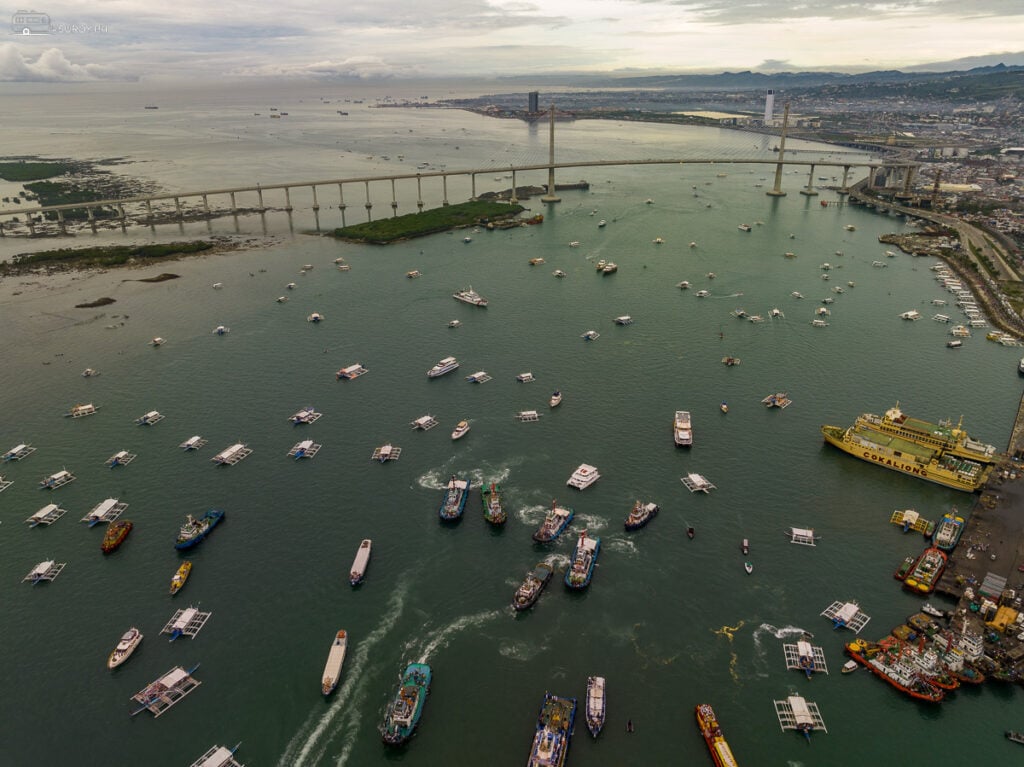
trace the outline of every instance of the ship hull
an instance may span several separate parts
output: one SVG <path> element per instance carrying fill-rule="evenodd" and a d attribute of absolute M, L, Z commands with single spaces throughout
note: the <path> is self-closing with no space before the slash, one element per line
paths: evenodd
<path fill-rule="evenodd" d="M 868 444 L 852 442 L 849 437 L 851 429 L 825 425 L 820 428 L 826 442 L 847 453 L 864 461 L 947 487 L 966 492 L 976 492 L 983 486 L 988 477 L 989 471 L 985 469 L 972 479 L 962 477 L 941 468 L 935 459 L 925 463 L 908 456 L 888 455 L 881 450 L 873 448 Z"/>
<path fill-rule="evenodd" d="M 942 701 L 945 695 L 945 691 L 932 685 L 930 692 L 919 692 L 897 682 L 869 661 L 866 657 L 856 650 L 850 645 L 846 645 L 846 651 L 849 656 L 891 686 L 909 696 L 919 700 L 936 703 Z"/>

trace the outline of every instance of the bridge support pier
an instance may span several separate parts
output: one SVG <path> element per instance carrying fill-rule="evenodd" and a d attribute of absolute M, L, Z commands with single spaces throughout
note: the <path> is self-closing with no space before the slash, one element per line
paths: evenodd
<path fill-rule="evenodd" d="M 417 207 L 419 212 L 422 212 L 424 206 L 424 202 L 422 198 L 421 181 L 422 180 L 419 174 L 417 174 Z"/>
<path fill-rule="evenodd" d="M 61 234 L 67 234 L 66 226 L 62 209 L 57 211 L 58 224 Z"/>
<path fill-rule="evenodd" d="M 97 228 L 94 213 L 94 209 L 91 207 L 87 207 L 87 216 L 91 230 L 94 234 L 97 232 Z"/>
<path fill-rule="evenodd" d="M 126 230 L 126 216 L 124 208 L 122 204 L 118 202 L 118 211 L 120 223 L 122 230 Z"/>
<path fill-rule="evenodd" d="M 373 205 L 370 198 L 370 194 L 369 181 L 365 181 L 366 198 L 365 207 L 367 214 L 367 220 L 368 222 L 372 221 L 372 217 L 371 213 Z"/>
<path fill-rule="evenodd" d="M 514 168 L 512 170 L 512 184 L 510 200 L 510 204 L 514 205 L 518 203 L 517 193 L 516 172 Z"/>
<path fill-rule="evenodd" d="M 778 156 L 779 161 L 776 166 L 773 188 L 766 193 L 766 195 L 778 197 L 787 195 L 781 188 L 781 182 L 783 170 L 783 163 L 785 147 L 786 132 L 787 130 L 790 104 L 788 101 L 785 105 Z"/>
<path fill-rule="evenodd" d="M 447 195 L 447 175 L 442 176 L 443 189 L 442 206 L 448 207 L 449 203 Z"/>
<path fill-rule="evenodd" d="M 286 200 L 285 211 L 290 212 L 294 209 L 293 208 L 290 199 L 290 191 L 289 187 L 284 187 L 285 196 Z"/>
<path fill-rule="evenodd" d="M 320 210 L 320 208 L 317 197 L 317 192 L 316 187 L 314 184 L 311 188 L 313 200 L 313 204 L 312 208 L 315 212 Z"/>
<path fill-rule="evenodd" d="M 0 238 L 6 237 L 6 233 L 1 220 L 0 222 Z"/>
<path fill-rule="evenodd" d="M 181 208 L 180 198 L 176 197 L 174 199 L 176 208 L 177 216 L 180 221 L 183 217 L 182 206 Z"/>
<path fill-rule="evenodd" d="M 339 209 L 341 213 L 342 227 L 346 227 L 345 216 L 345 212 L 347 207 L 344 201 L 343 190 L 343 186 L 340 182 L 338 185 L 339 195 Z"/>
<path fill-rule="evenodd" d="M 258 208 L 260 212 L 264 212 L 266 209 L 264 202 L 262 190 L 259 184 L 257 184 L 258 204 Z"/>
<path fill-rule="evenodd" d="M 231 208 L 231 214 L 237 214 L 237 208 L 235 194 L 234 192 L 230 192 Z"/>
<path fill-rule="evenodd" d="M 145 203 L 147 211 L 147 219 L 152 221 L 153 216 L 151 200 L 147 199 Z M 90 210 L 90 219 L 91 217 L 91 208 Z"/>
<path fill-rule="evenodd" d="M 36 234 L 35 225 L 33 220 L 30 215 L 27 219 L 27 224 L 29 229 L 30 235 L 34 237 Z"/>
<path fill-rule="evenodd" d="M 846 165 L 847 166 L 843 166 L 843 176 L 840 189 L 838 190 L 838 194 L 843 195 L 848 195 L 850 192 L 848 181 L 850 166 Z"/>
<path fill-rule="evenodd" d="M 814 164 L 811 163 L 806 187 L 800 190 L 800 193 L 807 196 L 815 196 L 819 194 L 813 187 L 813 176 L 815 168 Z"/>
<path fill-rule="evenodd" d="M 475 183 L 475 174 L 471 174 L 471 196 L 470 200 L 475 201 L 478 199 L 476 194 Z"/>
<path fill-rule="evenodd" d="M 560 198 L 555 194 L 554 154 L 555 107 L 553 103 L 550 108 L 549 129 L 549 156 L 548 177 L 547 192 L 540 200 L 545 203 L 555 203 L 560 202 Z"/>
<path fill-rule="evenodd" d="M 202 195 L 204 211 L 206 215 L 209 215 L 211 211 L 208 202 L 208 197 L 205 193 Z"/>
<path fill-rule="evenodd" d="M 398 205 L 397 198 L 396 200 L 395 180 L 391 178 L 392 196 L 392 200 L 390 204 L 393 212 L 393 217 L 397 217 Z"/>

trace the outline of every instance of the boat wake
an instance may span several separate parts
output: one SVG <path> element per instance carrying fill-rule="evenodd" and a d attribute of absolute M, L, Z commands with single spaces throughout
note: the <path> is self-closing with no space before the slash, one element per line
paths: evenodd
<path fill-rule="evenodd" d="M 446 486 L 453 472 L 461 478 L 468 476 L 472 487 L 480 488 L 484 482 L 501 484 L 507 480 L 511 473 L 511 464 L 492 468 L 488 467 L 456 470 L 447 470 L 446 468 L 432 469 L 416 479 L 416 484 L 423 488 L 433 490 L 443 490 Z"/>
<path fill-rule="evenodd" d="M 466 628 L 479 627 L 492 620 L 502 616 L 502 611 L 496 609 L 465 616 L 456 619 L 446 627 L 436 632 L 422 632 L 433 637 L 420 652 L 417 662 L 422 663 L 428 663 L 432 655 L 439 649 L 446 646 L 453 636 Z"/>
<path fill-rule="evenodd" d="M 499 653 L 504 657 L 514 660 L 526 662 L 530 660 L 542 652 L 548 649 L 546 645 L 534 645 L 528 642 L 517 640 L 505 640 L 499 643 Z"/>
<path fill-rule="evenodd" d="M 779 628 L 767 623 L 763 623 L 753 632 L 753 637 L 755 645 L 759 652 L 762 648 L 761 643 L 761 639 L 764 634 L 768 634 L 776 639 L 784 639 L 794 637 L 799 637 L 809 633 L 805 630 L 801 628 L 793 626 L 787 626 Z"/>
<path fill-rule="evenodd" d="M 585 529 L 590 533 L 600 532 L 607 527 L 607 521 L 600 517 L 593 515 L 586 515 L 576 512 L 572 526 L 579 530 Z"/>
<path fill-rule="evenodd" d="M 325 712 L 318 700 L 314 711 L 289 742 L 278 761 L 278 767 L 301 767 L 306 764 L 314 765 L 322 763 L 322 758 L 329 745 L 324 733 L 343 732 L 347 733 L 338 765 L 345 764 L 359 728 L 361 703 L 366 693 L 366 686 L 363 674 L 372 650 L 394 627 L 402 613 L 409 585 L 407 581 L 400 583 L 393 593 L 384 614 L 385 618 L 366 638 L 358 643 L 344 672 L 345 680 L 334 695 L 334 700 Z"/>
<path fill-rule="evenodd" d="M 601 543 L 609 549 L 621 553 L 635 555 L 639 553 L 639 549 L 637 545 L 633 540 L 621 538 L 608 538 Z"/>
<path fill-rule="evenodd" d="M 538 504 L 524 507 L 517 510 L 515 514 L 518 520 L 523 524 L 535 527 L 539 525 L 544 519 L 547 513 L 551 508 L 550 504 Z"/>

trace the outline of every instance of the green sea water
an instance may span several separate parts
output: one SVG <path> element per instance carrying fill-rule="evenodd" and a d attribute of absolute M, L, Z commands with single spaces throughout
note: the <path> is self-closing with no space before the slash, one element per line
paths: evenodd
<path fill-rule="evenodd" d="M 28 441 L 38 452 L 1 470 L 14 484 L 0 495 L 0 593 L 6 613 L 0 644 L 6 663 L 0 722 L 4 764 L 189 764 L 213 743 L 236 744 L 246 765 L 523 764 L 544 691 L 583 698 L 588 674 L 608 679 L 608 723 L 597 741 L 577 725 L 569 765 L 711 763 L 693 720 L 694 704 L 711 702 L 741 765 L 849 765 L 927 753 L 935 765 L 1012 758 L 1001 730 L 1020 726 L 1016 687 L 963 688 L 940 706 L 916 705 L 868 674 L 839 675 L 844 640 L 820 614 L 832 601 L 856 599 L 872 618 L 862 636 L 880 638 L 921 604 L 890 576 L 923 542 L 887 523 L 893 508 L 914 508 L 935 519 L 953 504 L 966 512 L 973 498 L 860 462 L 823 444 L 818 427 L 895 405 L 925 420 L 961 416 L 973 436 L 1004 447 L 1021 394 L 1016 351 L 985 341 L 982 328 L 957 351 L 945 348 L 948 326 L 929 321 L 942 292 L 923 258 L 886 258 L 877 235 L 907 229 L 904 221 L 849 207 L 825 207 L 796 193 L 807 173 L 786 174 L 787 198 L 765 196 L 767 165 L 583 170 L 591 190 L 562 193 L 538 227 L 437 235 L 378 249 L 306 235 L 316 224 L 308 207 L 239 219 L 241 235 L 271 234 L 268 246 L 123 273 L 129 279 L 171 270 L 182 277 L 165 283 L 118 282 L 113 272 L 34 304 L 29 278 L 4 280 L 0 299 L 5 325 L 0 450 Z M 133 132 L 89 110 L 70 147 L 83 157 L 111 156 L 119 139 L 131 170 L 181 189 L 255 180 L 214 143 L 183 151 L 193 121 L 254 151 L 261 180 L 343 175 L 314 167 L 327 148 L 325 117 L 274 138 L 196 100 Z M 522 125 L 453 112 L 397 114 L 351 107 L 361 132 L 343 137 L 356 175 L 386 155 L 466 165 L 545 151 L 545 137 Z M 558 126 L 570 156 L 637 157 L 678 148 L 740 153 L 761 140 L 744 134 L 591 122 Z M 384 748 L 376 730 L 401 671 L 411 661 L 430 662 L 435 677 L 418 733 L 404 750 Z M 197 664 L 200 687 L 162 718 L 128 717 L 130 696 L 174 666 Z M 182 557 L 172 546 L 184 516 L 224 508 L 227 519 L 192 553 L 192 579 L 174 599 L 166 589 Z M 78 522 L 95 504 L 112 495 L 126 501 L 135 529 L 119 552 L 103 557 L 100 530 Z M 819 704 L 829 731 L 805 740 L 778 727 L 772 701 L 796 692 Z M 579 594 L 560 581 L 576 535 L 582 528 L 603 540 L 593 583 Z M 811 681 L 784 666 L 782 644 L 805 630 L 824 648 L 830 672 Z M 557 574 L 533 610 L 516 615 L 509 602 L 524 574 L 540 559 L 555 564 Z M 338 628 L 350 632 L 349 654 L 338 690 L 326 701 L 318 692 L 323 663 Z M 176 610 L 191 604 L 213 613 L 199 637 L 169 643 L 158 632 Z M 577 510 L 564 539 L 543 548 L 530 539 L 553 498 Z M 233 232 L 235 221 L 100 234 L 100 242 Z M 461 523 L 440 524 L 441 486 L 454 473 L 474 487 Z M 511 516 L 502 530 L 483 522 L 479 487 L 499 482 Z M 147 636 L 133 658 L 112 674 L 103 662 L 124 631 L 134 624 Z M 637 498 L 658 503 L 662 512 L 646 529 L 626 534 L 622 522 Z M 347 570 L 363 537 L 375 541 L 366 584 L 350 589 Z M 69 564 L 56 582 L 32 587 L 20 580 L 39 561 L 52 558 Z M 671 421 L 677 409 L 692 411 L 695 445 L 683 451 L 672 443 Z M 21 521 L 52 500 L 70 511 L 51 528 L 28 529 Z M 236 467 L 215 467 L 208 459 L 238 440 L 254 452 Z M 582 493 L 564 485 L 583 462 L 597 466 L 603 478 Z M 39 479 L 66 466 L 78 480 L 52 494 L 36 489 Z M 822 538 L 814 549 L 790 544 L 783 531 L 790 526 L 813 527 Z M 707 496 L 688 494 L 679 477 L 701 472 L 718 487 Z M 285 453 L 302 438 L 324 445 L 314 460 L 294 462 Z M 455 302 L 450 294 L 470 285 L 490 300 L 486 310 Z M 449 354 L 461 360 L 458 372 L 430 381 L 425 370 Z M 147 116 L 112 96 L 108 111 L 132 125 Z M 308 404 L 325 414 L 314 425 L 294 427 L 288 416 Z M 382 466 L 369 458 L 385 442 L 402 447 L 400 460 Z M 72 309 L 101 288 L 118 302 L 102 309 Z M 139 455 L 131 465 L 111 471 L 103 461 L 122 448 Z M 335 370 L 359 361 L 370 373 L 354 381 L 336 381 Z M 93 402 L 100 412 L 82 420 L 60 416 L 78 402 Z M 781 390 L 794 401 L 786 410 L 765 409 L 760 399 Z M 825 329 L 809 324 L 825 297 L 835 298 Z M 305 120 L 302 106 L 275 92 L 272 103 Z M 192 454 L 176 446 L 195 433 L 210 443 Z M 151 428 L 133 419 L 154 408 L 167 417 Z M 441 423 L 424 434 L 409 424 L 426 413 Z M 26 137 L 26 151 L 46 152 L 47 136 Z M 767 317 L 760 325 L 730 316 L 738 308 Z M 267 110 L 248 93 L 237 114 Z M 472 430 L 456 443 L 449 432 L 463 418 Z M 596 273 L 599 258 L 619 264 L 615 276 Z M 494 378 L 481 386 L 463 380 L 480 369 Z M 538 423 L 514 420 L 525 408 L 541 411 Z M 546 406 L 555 388 L 565 396 L 559 409 Z M 916 323 L 898 319 L 912 308 L 926 316 Z M 157 161 L 155 145 L 176 149 Z"/>

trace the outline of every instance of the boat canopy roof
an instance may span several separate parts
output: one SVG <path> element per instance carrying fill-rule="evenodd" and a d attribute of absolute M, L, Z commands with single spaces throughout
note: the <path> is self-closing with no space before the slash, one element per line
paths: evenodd
<path fill-rule="evenodd" d="M 159 679 L 158 682 L 168 687 L 172 687 L 189 677 L 189 673 L 184 669 L 180 667 L 176 667 Z"/>

